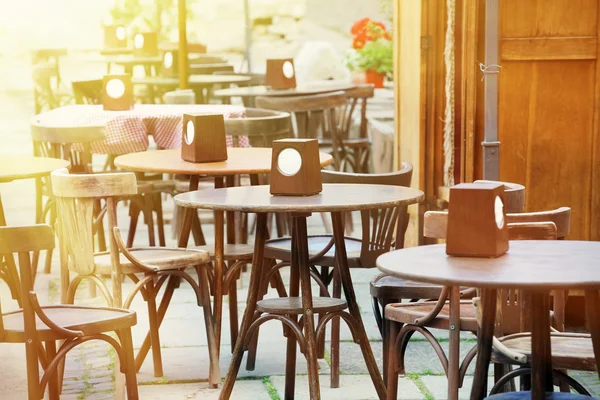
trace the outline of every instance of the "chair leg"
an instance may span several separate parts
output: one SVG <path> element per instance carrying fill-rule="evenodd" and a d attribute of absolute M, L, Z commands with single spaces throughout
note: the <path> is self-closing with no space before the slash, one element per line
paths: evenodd
<path fill-rule="evenodd" d="M 340 317 L 336 317 L 331 320 L 331 352 L 330 356 L 331 362 L 331 367 L 330 384 L 331 388 L 339 388 L 340 362 Z M 334 268 L 333 289 L 332 297 L 337 298 L 341 298 L 341 291 L 342 291 L 339 273 L 339 268 Z"/>
<path fill-rule="evenodd" d="M 212 388 L 216 388 L 221 380 L 221 377 L 219 363 L 219 351 L 217 343 L 216 330 L 214 324 L 209 295 L 208 296 L 209 290 L 207 270 L 205 266 L 199 266 L 197 269 L 199 280 L 199 285 L 201 293 L 201 298 L 206 329 L 210 363 L 209 376 L 209 383 Z"/>
<path fill-rule="evenodd" d="M 325 348 L 325 334 L 318 339 L 317 345 L 317 356 L 320 360 L 324 358 Z M 326 266 L 321 266 L 320 277 L 321 281 L 326 285 L 328 280 L 329 274 L 329 268 Z M 328 295 L 326 291 L 321 287 L 319 294 L 319 296 L 323 297 Z M 319 314 L 318 319 L 319 324 L 325 315 Z M 337 320 L 339 324 L 339 319 L 337 319 Z M 332 378 L 333 380 L 333 375 Z"/>
<path fill-rule="evenodd" d="M 148 230 L 149 245 L 152 247 L 156 246 L 155 237 L 154 227 L 153 210 L 154 209 L 153 202 L 153 194 L 145 194 L 143 197 L 143 209 L 142 211 L 144 216 L 144 220 L 147 226 Z"/>
<path fill-rule="evenodd" d="M 134 352 L 132 340 L 131 329 L 127 328 L 120 331 L 121 345 L 125 358 L 125 366 L 126 391 L 128 400 L 135 400 L 139 399 L 135 364 L 134 357 Z"/>
<path fill-rule="evenodd" d="M 383 369 L 383 376 L 384 382 L 387 382 L 388 370 L 388 358 L 389 354 L 388 350 L 390 345 L 390 341 L 394 338 L 391 335 L 390 328 L 391 322 L 387 320 L 383 317 L 381 321 L 381 327 L 380 331 L 382 335 L 382 347 Z M 379 300 L 381 305 L 381 314 L 384 315 L 386 305 L 396 301 L 394 301 L 387 299 L 383 299 Z M 395 322 L 396 326 L 398 330 L 402 328 L 403 324 Z M 376 299 L 373 301 L 378 302 L 378 300 Z"/>
<path fill-rule="evenodd" d="M 259 328 L 257 328 L 250 341 L 248 347 L 248 351 L 246 367 L 246 371 L 254 371 L 255 367 L 257 351 L 259 334 Z M 261 280 L 261 286 L 258 298 L 258 301 L 262 300 L 267 292 L 269 283 L 266 279 L 266 270 Z M 266 260 L 263 260 L 263 270 L 265 270 Z"/>
<path fill-rule="evenodd" d="M 164 226 L 164 220 L 163 215 L 162 202 L 161 193 L 154 193 L 154 210 L 156 214 L 156 221 L 158 233 L 159 241 L 159 246 L 165 247 L 166 245 Z"/>
<path fill-rule="evenodd" d="M 44 274 L 50 274 L 51 270 L 52 260 L 53 249 L 48 249 L 46 252 L 45 264 L 44 269 Z M 56 226 L 56 217 L 57 219 L 56 210 L 56 205 L 53 203 L 50 207 L 50 219 L 49 223 L 53 228 L 53 230 Z M 35 271 L 37 271 L 37 264 L 34 270 Z M 35 280 L 35 273 L 34 275 L 34 282 Z"/>
<path fill-rule="evenodd" d="M 398 383 L 398 356 L 399 352 L 397 347 L 398 341 L 398 335 L 401 328 L 397 322 L 393 321 L 388 321 L 389 323 L 390 332 L 388 350 L 387 382 L 387 400 L 396 400 Z"/>
<path fill-rule="evenodd" d="M 154 377 L 162 377 L 163 375 L 162 359 L 159 334 L 158 330 L 160 325 L 157 316 L 156 297 L 157 293 L 152 282 L 146 286 L 146 289 L 148 294 L 147 305 L 149 316 L 151 347 L 153 357 L 154 371 Z"/>
<path fill-rule="evenodd" d="M 232 280 L 228 289 L 229 314 L 230 320 L 230 330 L 231 352 L 233 353 L 237 339 L 238 335 L 238 315 L 237 292 L 237 281 L 239 274 Z"/>
<path fill-rule="evenodd" d="M 48 385 L 49 400 L 59 400 L 60 396 L 59 383 L 58 379 L 59 377 L 58 371 L 56 368 L 49 380 Z M 45 344 L 46 352 L 46 356 L 49 363 L 56 357 L 56 345 L 55 341 L 46 341 Z"/>

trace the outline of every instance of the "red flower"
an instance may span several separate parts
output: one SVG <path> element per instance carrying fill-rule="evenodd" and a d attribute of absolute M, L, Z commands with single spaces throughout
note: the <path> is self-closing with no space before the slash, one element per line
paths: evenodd
<path fill-rule="evenodd" d="M 350 31 L 352 35 L 358 35 L 360 31 L 364 30 L 365 26 L 370 22 L 371 22 L 371 18 L 365 17 L 355 22 L 352 26 Z"/>

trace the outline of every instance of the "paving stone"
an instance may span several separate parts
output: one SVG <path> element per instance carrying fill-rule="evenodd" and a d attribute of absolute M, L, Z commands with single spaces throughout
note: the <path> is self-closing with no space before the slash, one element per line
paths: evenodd
<path fill-rule="evenodd" d="M 329 376 L 323 375 L 319 375 L 320 380 L 321 398 L 326 399 L 365 400 L 378 399 L 376 391 L 369 375 L 344 375 L 340 376 L 340 388 L 329 388 Z M 424 395 L 411 379 L 405 378 L 400 378 L 398 388 L 398 398 L 405 400 L 425 399 Z M 296 380 L 295 391 L 295 399 L 300 400 L 309 399 L 308 376 L 298 376 Z M 270 380 L 282 399 L 285 386 L 285 377 L 281 376 L 273 376 Z"/>
<path fill-rule="evenodd" d="M 600 397 L 600 380 L 596 372 L 586 371 L 569 371 L 569 374 L 579 382 L 583 384 L 593 396 L 597 396 Z"/>
<path fill-rule="evenodd" d="M 192 347 L 168 348 L 162 349 L 164 378 L 155 378 L 153 374 L 153 367 L 151 355 L 147 357 L 138 375 L 138 383 L 149 383 L 165 381 L 173 381 L 177 382 L 193 380 L 208 381 L 209 363 L 208 348 L 204 346 Z M 262 345 L 259 341 L 259 350 L 257 354 L 256 366 L 254 371 L 246 371 L 246 354 L 244 358 L 238 376 L 242 378 L 249 377 L 260 377 L 285 374 L 285 344 L 274 346 Z M 225 378 L 231 359 L 231 355 L 228 347 L 222 345 L 220 361 L 221 375 Z M 307 374 L 306 362 L 303 355 L 298 350 L 296 370 L 298 374 Z M 320 360 L 319 365 L 322 373 L 329 373 L 329 368 L 325 360 Z"/>
<path fill-rule="evenodd" d="M 433 398 L 436 400 L 443 400 L 447 399 L 447 378 L 444 376 L 421 376 L 419 378 Z M 459 391 L 459 400 L 466 400 L 470 398 L 470 394 L 473 381 L 473 377 L 467 376 L 464 381 L 463 387 Z M 488 380 L 488 387 L 493 387 L 493 379 L 491 376 Z"/>
<path fill-rule="evenodd" d="M 173 384 L 151 385 L 152 386 L 142 385 L 139 388 L 139 395 L 140 399 L 149 400 L 177 400 L 188 399 L 217 400 L 221 389 L 212 389 L 208 388 L 202 383 L 188 383 L 186 384 Z M 235 385 L 231 397 L 232 399 L 241 400 L 261 400 L 270 398 L 265 385 L 263 384 L 262 380 L 238 380 Z"/>
<path fill-rule="evenodd" d="M 407 348 L 405 364 L 407 373 L 426 374 L 440 374 L 444 372 L 443 368 L 432 347 L 428 342 L 411 342 Z M 342 342 L 340 345 L 340 370 L 345 374 L 364 374 L 368 373 L 367 367 L 362 358 L 360 347 L 354 343 Z M 382 342 L 371 342 L 371 347 L 379 368 L 382 368 Z M 475 343 L 466 342 L 468 343 L 461 343 L 461 361 Z M 467 371 L 468 374 L 473 374 L 475 363 L 475 358 Z M 442 347 L 447 353 L 448 349 L 448 343 L 443 342 Z M 329 343 L 327 343 L 327 348 L 329 352 Z"/>

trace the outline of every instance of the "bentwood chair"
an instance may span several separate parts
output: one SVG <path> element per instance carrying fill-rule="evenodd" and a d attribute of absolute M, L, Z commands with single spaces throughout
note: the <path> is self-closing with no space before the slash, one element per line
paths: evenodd
<path fill-rule="evenodd" d="M 307 96 L 293 96 L 285 97 L 273 96 L 269 97 L 260 96 L 255 99 L 256 107 L 273 110 L 289 112 L 294 115 L 296 124 L 295 134 L 299 138 L 316 138 L 324 151 L 329 151 L 333 156 L 335 169 L 341 171 L 347 171 L 349 165 L 353 172 L 358 172 L 356 166 L 351 158 L 351 153 L 348 146 L 347 130 L 353 109 L 352 104 L 343 91 Z"/>
<path fill-rule="evenodd" d="M 385 308 L 385 317 L 389 327 L 389 336 L 384 345 L 384 350 L 387 354 L 387 369 L 383 370 L 387 378 L 389 400 L 394 398 L 392 394 L 398 383 L 398 374 L 405 374 L 404 358 L 411 336 L 416 332 L 421 333 L 433 347 L 448 377 L 448 360 L 440 344 L 429 330 L 430 328 L 450 330 L 448 294 L 447 288 L 443 288 L 442 293 L 437 301 L 388 304 Z M 564 239 L 568 234 L 570 227 L 570 208 L 562 207 L 555 210 L 542 212 L 507 214 L 509 240 L 529 240 Z M 424 236 L 440 239 L 446 239 L 447 212 L 426 212 L 424 220 Z M 464 300 L 460 302 L 460 331 L 477 332 L 477 321 L 472 301 Z M 449 381 L 449 385 L 456 390 L 461 387 L 468 366 L 476 354 L 472 350 L 464 359 L 457 374 L 452 374 L 457 380 Z M 564 316 L 564 298 L 560 293 L 555 298 L 555 318 Z M 503 374 L 503 370 L 496 369 L 495 374 L 498 378 Z M 514 328 L 507 325 L 506 330 Z"/>
<path fill-rule="evenodd" d="M 345 242 L 349 268 L 374 268 L 377 257 L 393 248 L 399 249 L 403 247 L 405 234 L 408 224 L 408 215 L 406 206 L 361 212 L 362 238 L 346 237 Z M 324 235 L 308 236 L 308 240 L 311 274 L 320 287 L 320 296 L 341 297 L 341 285 L 336 273 L 335 262 L 335 248 L 332 234 Z M 326 170 L 322 171 L 322 179 L 324 183 L 378 184 L 410 187 L 413 168 L 410 163 L 403 163 L 401 170 L 395 172 L 382 174 L 362 174 L 346 173 Z M 282 261 L 271 268 L 269 275 L 290 264 L 291 258 L 291 238 L 286 238 L 268 240 L 265 248 L 264 255 L 268 265 L 273 259 Z M 339 319 L 334 318 L 332 322 L 331 345 L 331 387 L 339 387 Z M 324 351 L 324 336 L 319 339 L 319 354 L 322 358 Z M 248 357 L 249 362 L 253 362 L 256 349 L 252 346 Z M 333 284 L 331 296 L 328 287 Z M 268 275 L 265 284 L 271 279 Z"/>
<path fill-rule="evenodd" d="M 77 81 L 73 81 L 72 84 L 73 93 L 76 104 L 93 104 L 91 105 L 101 104 L 102 100 L 103 86 L 103 79 L 93 79 L 95 80 Z"/>
<path fill-rule="evenodd" d="M 24 343 L 26 352 L 28 391 L 28 400 L 42 399 L 47 388 L 50 400 L 59 400 L 61 389 L 59 367 L 70 350 L 83 343 L 92 340 L 101 340 L 107 342 L 114 348 L 119 360 L 120 369 L 125 375 L 128 400 L 138 400 L 138 394 L 131 333 L 131 327 L 136 324 L 136 312 L 118 308 L 85 307 L 65 305 L 41 306 L 33 287 L 33 279 L 31 271 L 30 253 L 53 249 L 55 240 L 51 227 L 46 225 L 15 227 L 0 227 L 0 254 L 9 254 L 18 253 L 18 258 L 22 296 L 22 309 L 4 314 L 0 313 L 0 342 L 11 343 Z M 40 365 L 42 366 L 43 373 L 40 381 Z M 110 335 L 113 331 L 117 336 Z"/>
<path fill-rule="evenodd" d="M 81 175 L 70 175 L 65 169 L 52 172 L 52 184 L 59 215 L 58 222 L 61 256 L 61 298 L 63 303 L 73 304 L 77 288 L 82 280 L 88 280 L 99 288 L 109 306 L 129 308 L 135 296 L 141 292 L 148 307 L 150 330 L 136 357 L 135 366 L 138 372 L 148 352 L 152 348 L 155 376 L 160 378 L 163 374 L 159 329 L 174 291 L 181 279 L 187 281 L 195 291 L 198 305 L 203 307 L 208 341 L 211 366 L 210 384 L 216 385 L 220 380 L 217 351 L 210 303 L 207 268 L 210 256 L 204 251 L 165 247 L 126 248 L 117 225 L 116 203 L 120 198 L 133 195 L 138 191 L 134 173 L 117 173 Z M 94 253 L 93 238 L 94 223 L 93 218 L 93 202 L 101 198 L 107 202 L 106 211 L 110 236 L 109 252 Z M 122 281 L 126 276 L 136 285 L 125 297 L 122 292 Z M 169 280 L 161 301 L 160 310 L 157 306 L 157 299 L 160 289 Z M 188 268 L 195 268 L 199 279 L 199 284 L 186 272 Z M 112 292 L 103 281 L 102 277 L 112 277 Z M 71 281 L 70 273 L 75 275 Z"/>

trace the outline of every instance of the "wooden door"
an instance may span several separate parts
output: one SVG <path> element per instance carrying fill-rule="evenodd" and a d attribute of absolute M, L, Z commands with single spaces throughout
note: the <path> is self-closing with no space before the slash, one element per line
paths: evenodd
<path fill-rule="evenodd" d="M 536 211 L 565 206 L 572 206 L 571 239 L 583 239 L 600 240 L 600 64 L 599 60 L 600 8 L 598 0 L 499 0 L 500 35 L 499 116 L 500 164 L 500 180 L 522 183 L 527 187 L 526 210 Z"/>

